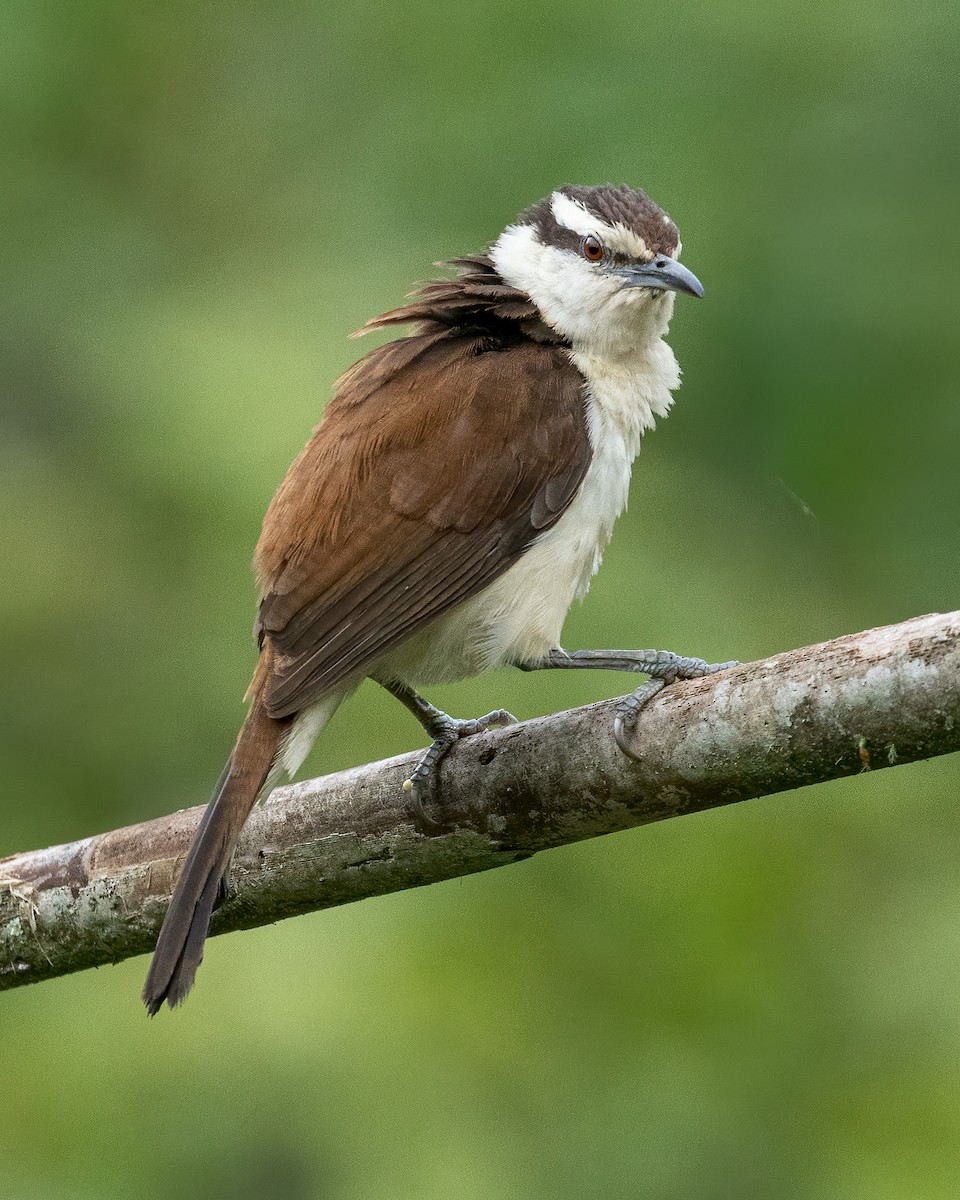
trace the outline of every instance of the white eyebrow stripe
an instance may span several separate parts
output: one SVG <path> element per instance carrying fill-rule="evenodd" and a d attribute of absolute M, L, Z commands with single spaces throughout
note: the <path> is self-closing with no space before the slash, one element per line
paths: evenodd
<path fill-rule="evenodd" d="M 647 257 L 649 252 L 646 242 L 641 236 L 621 223 L 618 222 L 611 226 L 606 226 L 607 231 L 604 239 L 609 247 L 616 252 L 621 252 L 639 258 Z"/>
<path fill-rule="evenodd" d="M 644 239 L 620 222 L 609 224 L 592 215 L 581 203 L 558 191 L 551 195 L 551 206 L 554 217 L 560 225 L 582 236 L 597 235 L 611 250 L 637 257 L 646 257 L 649 252 Z"/>
<path fill-rule="evenodd" d="M 559 224 L 582 236 L 599 233 L 599 227 L 605 224 L 599 221 L 578 201 L 572 199 L 561 192 L 557 191 L 551 195 L 551 206 L 554 217 Z"/>

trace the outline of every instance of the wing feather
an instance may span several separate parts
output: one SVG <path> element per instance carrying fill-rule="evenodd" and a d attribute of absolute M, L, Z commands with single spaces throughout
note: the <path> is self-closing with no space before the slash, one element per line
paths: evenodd
<path fill-rule="evenodd" d="M 348 371 L 315 434 L 291 468 L 269 508 L 255 558 L 262 591 L 257 634 L 273 644 L 272 670 L 265 682 L 267 711 L 275 719 L 298 712 L 348 677 L 363 673 L 381 656 L 490 583 L 511 566 L 539 534 L 557 521 L 575 494 L 591 460 L 581 377 L 562 348 L 522 340 L 490 350 L 482 339 L 433 332 L 405 338 L 374 350 Z"/>

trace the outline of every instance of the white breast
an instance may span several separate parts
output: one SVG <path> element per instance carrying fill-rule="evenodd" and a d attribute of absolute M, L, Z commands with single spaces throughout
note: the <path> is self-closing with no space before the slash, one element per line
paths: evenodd
<path fill-rule="evenodd" d="M 515 565 L 482 593 L 452 611 L 379 663 L 374 677 L 394 676 L 413 686 L 457 680 L 499 666 L 538 659 L 559 645 L 563 622 L 573 601 L 585 597 L 618 517 L 626 505 L 633 461 L 638 453 L 642 432 L 653 427 L 656 417 L 666 414 L 672 401 L 671 390 L 679 385 L 679 372 L 673 352 L 659 340 L 613 363 L 584 353 L 573 353 L 571 358 L 586 378 L 588 429 L 594 455 L 576 497 L 556 525 L 540 537 Z"/>

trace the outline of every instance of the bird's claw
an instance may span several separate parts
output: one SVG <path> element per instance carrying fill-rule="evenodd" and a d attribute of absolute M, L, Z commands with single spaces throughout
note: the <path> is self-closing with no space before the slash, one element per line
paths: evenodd
<path fill-rule="evenodd" d="M 638 762 L 642 760 L 630 744 L 627 737 L 633 733 L 642 708 L 665 687 L 679 679 L 695 679 L 718 673 L 741 665 L 737 660 L 711 664 L 702 659 L 677 657 L 675 661 L 657 672 L 654 676 L 623 699 L 617 707 L 614 719 L 614 737 L 618 747 L 626 756 Z"/>
<path fill-rule="evenodd" d="M 418 763 L 412 774 L 402 785 L 404 792 L 410 795 L 410 807 L 413 815 L 421 824 L 434 829 L 441 829 L 445 826 L 428 815 L 424 807 L 425 800 L 434 799 L 438 784 L 440 763 L 461 738 L 470 737 L 495 727 L 503 727 L 517 723 L 517 718 L 504 709 L 499 709 L 478 718 L 459 720 L 442 713 L 429 730 L 434 736 L 434 740 Z"/>

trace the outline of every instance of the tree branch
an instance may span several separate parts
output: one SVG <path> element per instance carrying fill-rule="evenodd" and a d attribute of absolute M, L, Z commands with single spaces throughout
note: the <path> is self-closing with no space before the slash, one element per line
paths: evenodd
<path fill-rule="evenodd" d="M 642 762 L 632 762 L 617 749 L 611 731 L 616 700 L 557 714 L 462 741 L 442 768 L 445 832 L 415 829 L 401 785 L 418 756 L 408 755 L 280 789 L 249 818 L 232 868 L 234 892 L 213 919 L 213 934 L 261 925 L 289 916 L 504 865 L 542 850 L 665 818 L 960 750 L 960 612 L 923 617 L 786 653 L 709 678 L 669 686 L 643 711 L 633 742 Z M 203 810 L 195 808 L 77 842 L 0 859 L 0 988 L 12 987 L 127 958 L 152 948 L 177 873 Z"/>

